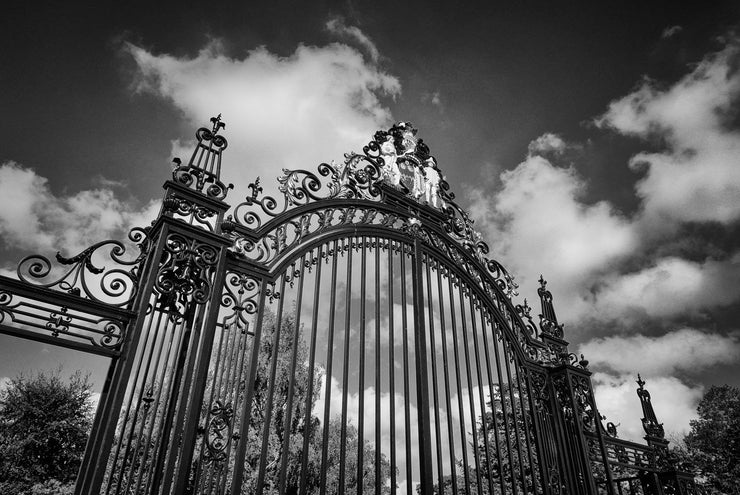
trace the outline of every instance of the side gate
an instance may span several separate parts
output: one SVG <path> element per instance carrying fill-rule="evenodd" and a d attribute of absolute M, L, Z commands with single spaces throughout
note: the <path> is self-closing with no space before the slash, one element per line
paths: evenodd
<path fill-rule="evenodd" d="M 252 194 L 233 209 L 224 201 L 230 188 L 221 181 L 221 156 L 227 145 L 220 116 L 196 133 L 198 144 L 188 164 L 178 162 L 171 181 L 167 181 L 160 214 L 150 228 L 134 230 L 130 237 L 139 252 L 126 258 L 124 245 L 113 240 L 100 243 L 72 258 L 57 257 L 58 267 L 39 255 L 24 259 L 19 266 L 20 281 L 0 277 L 0 328 L 2 332 L 113 357 L 78 480 L 76 494 L 305 494 L 464 493 L 495 494 L 697 493 L 691 476 L 673 469 L 647 393 L 640 383 L 648 446 L 618 440 L 613 425 L 603 426 L 594 399 L 587 362 L 569 352 L 544 279 L 539 292 L 541 311 L 535 324 L 529 305 L 513 303 L 517 288 L 511 276 L 494 260 L 450 190 L 429 150 L 408 122 L 378 132 L 360 154 L 348 153 L 343 164 L 320 164 L 316 172 L 286 169 L 278 179 L 278 197 L 265 195 L 258 179 L 248 186 Z"/>

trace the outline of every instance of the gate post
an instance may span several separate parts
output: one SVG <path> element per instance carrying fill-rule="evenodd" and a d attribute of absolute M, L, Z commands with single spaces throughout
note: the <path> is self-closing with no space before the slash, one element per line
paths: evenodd
<path fill-rule="evenodd" d="M 76 494 L 125 493 L 170 493 L 173 481 L 187 476 L 204 387 L 204 361 L 209 360 L 220 299 L 214 296 L 223 280 L 226 252 L 230 242 L 219 231 L 228 205 L 223 200 L 231 186 L 227 187 L 220 181 L 221 153 L 228 143 L 218 132 L 224 125 L 219 117 L 212 119 L 213 129 L 202 128 L 197 131 L 197 146 L 188 164 L 183 166 L 177 159 L 172 179 L 164 184 L 165 193 L 160 212 L 149 232 L 152 249 L 147 255 L 133 308 L 137 315 L 129 330 L 126 350 L 120 361 L 112 364 L 105 387 L 106 396 L 99 412 L 86 453 Z"/>

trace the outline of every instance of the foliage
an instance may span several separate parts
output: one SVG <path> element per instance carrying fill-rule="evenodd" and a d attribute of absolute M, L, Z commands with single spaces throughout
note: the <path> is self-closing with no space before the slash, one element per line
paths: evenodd
<path fill-rule="evenodd" d="M 504 382 L 502 387 L 494 387 L 493 396 L 486 404 L 486 410 L 478 420 L 476 432 L 477 438 L 476 448 L 481 472 L 476 469 L 473 455 L 469 453 L 468 487 L 466 483 L 463 461 L 458 461 L 457 469 L 453 485 L 453 477 L 449 475 L 443 478 L 441 494 L 460 494 L 473 493 L 492 494 L 513 493 L 515 485 L 518 493 L 540 492 L 538 474 L 537 456 L 534 452 L 531 461 L 527 453 L 527 445 L 535 445 L 531 429 L 527 427 L 520 403 L 521 390 Z M 435 484 L 434 493 L 439 495 L 440 487 Z M 528 418 L 527 422 L 531 425 L 532 419 Z M 477 486 L 479 476 L 481 487 Z M 502 491 L 502 482 L 506 489 Z M 457 492 L 453 491 L 456 484 Z M 512 394 L 514 399 L 512 408 Z"/>
<path fill-rule="evenodd" d="M 713 494 L 736 495 L 740 494 L 740 425 L 740 389 L 727 385 L 712 386 L 706 393 L 698 405 L 698 419 L 690 422 L 691 430 L 684 438 L 684 445 L 674 449 L 673 452 L 685 467 L 693 470 L 696 475 L 697 483 L 709 493 Z"/>
<path fill-rule="evenodd" d="M 92 419 L 91 386 L 89 379 L 78 371 L 71 376 L 69 382 L 65 384 L 58 371 L 50 373 L 40 372 L 31 378 L 20 376 L 12 380 L 5 390 L 0 393 L 0 492 L 5 494 L 22 493 L 66 493 L 74 483 L 84 451 Z"/>
<path fill-rule="evenodd" d="M 293 311 L 288 311 L 281 321 L 278 335 L 278 320 L 273 312 L 265 311 L 254 380 L 249 384 L 252 388 L 252 405 L 249 427 L 246 433 L 246 450 L 242 493 L 255 493 L 258 482 L 265 426 L 268 427 L 266 446 L 263 489 L 266 494 L 277 494 L 282 465 L 285 460 L 285 493 L 298 493 L 302 477 L 306 479 L 306 494 L 320 493 L 322 475 L 325 475 L 326 493 L 354 494 L 360 482 L 364 493 L 375 493 L 375 448 L 370 442 L 363 440 L 362 480 L 358 480 L 359 431 L 353 424 L 345 424 L 344 486 L 339 486 L 342 439 L 342 423 L 339 417 L 328 418 L 325 445 L 324 438 L 323 411 L 316 410 L 324 379 L 323 369 L 317 365 L 312 370 L 309 364 L 309 353 L 302 327 L 297 331 Z M 390 481 L 391 466 L 385 455 L 380 456 L 381 493 L 390 493 Z M 221 476 L 220 470 L 209 471 L 206 465 L 209 461 L 204 456 L 197 485 L 210 485 L 209 476 Z M 245 359 L 243 371 L 245 376 L 251 363 Z M 325 450 L 327 458 L 322 470 L 322 456 Z M 304 456 L 307 462 L 306 473 L 302 471 Z M 219 391 L 215 397 L 226 397 L 225 391 Z M 304 440 L 307 436 L 307 448 L 304 452 Z M 205 397 L 212 395 L 207 389 Z M 228 471 L 235 469 L 232 464 Z"/>

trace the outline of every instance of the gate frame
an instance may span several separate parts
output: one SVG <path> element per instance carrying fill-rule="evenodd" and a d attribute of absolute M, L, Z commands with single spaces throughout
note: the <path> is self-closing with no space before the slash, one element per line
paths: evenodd
<path fill-rule="evenodd" d="M 176 235 L 208 247 L 217 253 L 214 261 L 198 273 L 208 286 L 206 298 L 218 299 L 228 266 L 238 266 L 259 280 L 260 299 L 256 327 L 260 329 L 267 288 L 303 253 L 330 240 L 361 235 L 398 239 L 413 246 L 411 267 L 414 302 L 419 309 L 425 306 L 422 262 L 425 254 L 448 260 L 458 277 L 464 279 L 499 326 L 516 356 L 528 390 L 542 486 L 548 494 L 583 493 L 615 493 L 613 469 L 626 469 L 638 475 L 647 494 L 699 493 L 692 476 L 675 468 L 643 382 L 638 381 L 648 446 L 617 439 L 614 424 L 603 426 L 594 397 L 587 361 L 570 353 L 543 278 L 538 292 L 542 311 L 535 326 L 527 304 L 515 305 L 516 285 L 500 263 L 485 257 L 489 249 L 472 226 L 472 221 L 456 203 L 443 177 L 430 204 L 424 204 L 392 174 L 385 143 L 393 142 L 399 161 L 439 170 L 422 140 L 402 141 L 417 133 L 408 123 L 399 123 L 387 131 L 379 131 L 361 154 L 348 154 L 344 165 L 320 164 L 317 174 L 300 170 L 285 170 L 280 180 L 284 204 L 282 212 L 276 200 L 262 194 L 259 179 L 248 186 L 253 193 L 225 219 L 229 205 L 224 201 L 229 189 L 220 179 L 221 154 L 228 144 L 219 132 L 224 126 L 220 116 L 212 119 L 212 128 L 199 128 L 197 146 L 187 166 L 177 161 L 172 180 L 165 182 L 162 209 L 150 228 L 138 229 L 131 237 L 141 251 L 133 261 L 122 261 L 122 245 L 113 240 L 99 243 L 70 259 L 57 255 L 56 259 L 84 276 L 47 282 L 51 263 L 43 257 L 28 257 L 19 264 L 19 281 L 0 275 L 0 332 L 112 358 L 78 477 L 75 494 L 99 494 L 125 399 L 128 390 L 148 307 L 156 297 L 162 298 L 162 277 L 171 235 Z M 178 404 L 202 404 L 218 314 L 218 304 L 186 323 L 185 345 L 177 363 L 185 385 L 174 389 L 157 455 L 152 494 L 159 491 L 185 493 L 200 419 L 200 407 L 174 410 Z M 429 385 L 424 310 L 414 312 L 419 442 L 422 493 L 432 493 L 433 479 Z M 84 273 L 100 274 L 91 260 L 94 252 L 106 247 L 117 266 L 104 273 L 126 273 L 130 281 L 131 297 L 122 303 L 109 303 L 85 284 Z M 94 343 L 71 341 L 69 329 L 59 332 L 60 313 L 71 311 L 121 323 L 115 347 Z M 333 212 L 327 229 L 311 233 L 309 224 L 288 244 L 287 221 L 331 209 L 354 208 L 344 221 L 332 225 Z M 276 248 L 269 263 L 247 257 L 259 242 L 273 238 Z M 203 303 L 185 289 L 175 288 L 173 296 L 187 314 Z M 394 220 L 383 224 L 355 222 L 355 209 L 371 210 Z M 20 323 L 19 309 L 12 305 L 16 299 L 28 301 L 40 323 Z M 253 376 L 260 332 L 256 334 L 249 376 Z M 237 470 L 232 486 L 239 487 L 242 470 Z M 241 448 L 236 460 L 243 465 L 245 448 Z M 600 466 L 605 475 L 601 482 L 594 470 Z M 185 261 L 197 264 L 195 253 Z M 270 219 L 263 224 L 260 215 Z"/>

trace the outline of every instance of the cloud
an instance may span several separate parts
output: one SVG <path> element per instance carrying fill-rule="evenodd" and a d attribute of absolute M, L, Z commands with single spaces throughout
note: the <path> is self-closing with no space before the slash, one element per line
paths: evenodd
<path fill-rule="evenodd" d="M 562 154 L 566 148 L 566 143 L 561 137 L 553 133 L 545 133 L 528 144 L 528 152 L 530 157 L 537 155 L 545 155 L 551 153 L 558 155 Z"/>
<path fill-rule="evenodd" d="M 678 25 L 674 25 L 664 29 L 661 34 L 661 38 L 665 39 L 670 38 L 674 36 L 683 31 L 683 30 L 682 26 Z"/>
<path fill-rule="evenodd" d="M 0 234 L 4 247 L 47 254 L 59 250 L 67 255 L 76 254 L 93 243 L 113 237 L 120 238 L 133 226 L 146 226 L 154 218 L 159 206 L 155 201 L 143 207 L 121 200 L 107 187 L 85 190 L 67 196 L 55 196 L 48 187 L 48 180 L 31 169 L 11 161 L 0 165 Z"/>
<path fill-rule="evenodd" d="M 706 332 L 691 328 L 684 328 L 656 337 L 650 337 L 642 335 L 604 337 L 591 340 L 579 346 L 579 353 L 583 353 L 594 368 L 608 369 L 618 373 L 642 373 L 649 376 L 668 376 L 678 372 L 695 374 L 717 365 L 730 364 L 740 361 L 740 332 L 725 336 Z"/>
<path fill-rule="evenodd" d="M 694 262 L 675 257 L 665 257 L 638 271 L 605 276 L 599 283 L 598 287 L 585 294 L 579 310 L 579 316 L 605 320 L 622 318 L 648 316 L 654 318 L 663 318 L 678 315 L 688 315 L 707 308 L 727 306 L 739 300 L 740 296 L 736 289 L 740 283 L 740 255 L 736 255 L 731 259 L 722 261 L 710 260 L 703 262 Z"/>
<path fill-rule="evenodd" d="M 578 293 L 595 273 L 605 271 L 613 264 L 634 251 L 637 243 L 631 224 L 608 203 L 603 201 L 588 205 L 580 201 L 587 184 L 573 168 L 556 167 L 548 160 L 538 155 L 531 155 L 514 169 L 501 174 L 501 187 L 495 195 L 479 189 L 469 190 L 473 216 L 486 234 L 495 255 L 516 276 L 522 287 L 521 294 L 536 295 L 536 280 L 540 273 L 555 283 L 558 295 L 569 294 L 558 306 L 570 308 L 579 303 Z M 553 135 L 536 140 L 529 149 L 553 148 L 561 145 Z"/>
<path fill-rule="evenodd" d="M 344 44 L 335 43 L 321 47 L 299 45 L 290 57 L 279 57 L 261 46 L 240 58 L 228 58 L 219 43 L 212 42 L 193 57 L 177 57 L 165 54 L 157 55 L 130 43 L 124 46 L 136 64 L 136 91 L 150 93 L 170 101 L 192 125 L 203 125 L 212 115 L 222 112 L 227 126 L 225 133 L 230 142 L 224 156 L 223 181 L 237 184 L 237 190 L 229 196 L 233 205 L 247 194 L 246 185 L 261 174 L 266 191 L 277 187 L 274 179 L 284 167 L 314 170 L 319 163 L 342 158 L 345 152 L 362 149 L 377 129 L 389 125 L 392 120 L 391 113 L 381 102 L 382 97 L 395 97 L 402 90 L 399 81 L 364 59 L 358 51 Z M 173 147 L 174 152 L 191 145 L 178 142 Z"/>
<path fill-rule="evenodd" d="M 421 97 L 421 103 L 430 103 L 437 108 L 441 115 L 445 112 L 445 106 L 442 100 L 441 92 L 436 91 L 431 93 L 423 93 Z"/>
<path fill-rule="evenodd" d="M 599 321 L 627 325 L 646 319 L 686 316 L 709 308 L 727 306 L 739 300 L 735 288 L 740 280 L 739 252 L 685 260 L 669 247 L 685 241 L 679 237 L 685 224 L 710 222 L 720 229 L 733 225 L 740 217 L 740 167 L 736 166 L 740 150 L 740 133 L 732 127 L 740 99 L 740 74 L 736 68 L 740 50 L 740 42 L 731 42 L 724 50 L 706 57 L 691 72 L 672 85 L 664 88 L 646 79 L 631 93 L 610 103 L 606 112 L 595 120 L 597 127 L 640 139 L 661 149 L 641 152 L 630 159 L 628 166 L 642 174 L 635 184 L 636 213 L 626 216 L 607 201 L 585 202 L 588 181 L 572 167 L 558 166 L 559 158 L 572 146 L 555 133 L 546 133 L 531 142 L 525 160 L 513 170 L 502 172 L 496 193 L 475 186 L 467 191 L 473 217 L 477 220 L 496 257 L 518 278 L 523 296 L 535 296 L 537 275 L 543 273 L 554 293 L 561 321 L 576 323 Z"/>
<path fill-rule="evenodd" d="M 671 87 L 663 89 L 648 79 L 644 80 L 635 91 L 610 103 L 607 111 L 595 121 L 598 127 L 611 129 L 621 134 L 660 142 L 664 145 L 662 151 L 637 153 L 630 161 L 630 167 L 644 172 L 644 176 L 636 185 L 637 196 L 642 200 L 642 220 L 648 228 L 664 231 L 681 222 L 697 222 L 714 221 L 728 224 L 740 218 L 740 169 L 737 165 L 737 158 L 740 154 L 740 133 L 728 126 L 736 112 L 740 94 L 740 73 L 737 69 L 740 44 L 732 41 L 724 50 L 706 57 L 689 73 Z"/>
<path fill-rule="evenodd" d="M 335 17 L 326 22 L 325 26 L 328 31 L 333 34 L 350 39 L 358 43 L 361 47 L 365 49 L 372 61 L 377 63 L 380 55 L 376 46 L 369 37 L 356 26 L 348 26 L 344 23 L 344 19 L 340 17 Z"/>
<path fill-rule="evenodd" d="M 602 373 L 595 373 L 592 377 L 596 402 L 600 413 L 607 417 L 607 421 L 619 424 L 618 433 L 620 438 L 643 443 L 644 432 L 640 420 L 643 416 L 639 398 L 636 393 L 637 386 L 635 382 L 636 376 L 630 375 L 613 376 Z M 690 430 L 689 421 L 697 418 L 696 408 L 703 393 L 702 387 L 692 387 L 674 377 L 642 375 L 647 382 L 646 388 L 650 393 L 658 421 L 663 423 L 667 438 L 681 438 Z"/>

